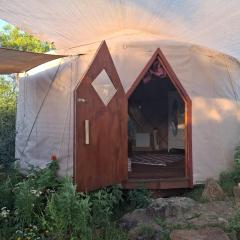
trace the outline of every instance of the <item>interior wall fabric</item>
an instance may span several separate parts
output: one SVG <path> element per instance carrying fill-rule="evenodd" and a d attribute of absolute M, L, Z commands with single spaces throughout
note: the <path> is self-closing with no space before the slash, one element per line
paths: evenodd
<path fill-rule="evenodd" d="M 35 67 L 44 63 L 55 59 L 64 57 L 64 55 L 53 55 L 49 54 L 39 53 L 28 52 L 10 49 L 4 48 L 0 48 L 0 74 L 4 74 L 19 73 L 27 71 Z"/>
<path fill-rule="evenodd" d="M 240 18 L 240 1 L 236 0 L 183 0 L 80 0 L 20 0 L 1 0 L 0 7 L 0 18 L 13 24 L 43 40 L 53 42 L 58 49 L 70 49 L 80 45 L 83 46 L 104 40 L 113 38 L 120 33 L 128 33 L 129 35 L 143 33 L 157 36 L 162 39 L 173 40 L 200 45 L 220 51 L 238 58 L 240 57 L 240 30 L 239 26 Z"/>
<path fill-rule="evenodd" d="M 222 171 L 226 170 L 232 166 L 234 150 L 239 143 L 240 129 L 240 110 L 239 105 L 240 83 L 240 64 L 236 59 L 215 51 L 195 45 L 173 41 L 140 39 L 127 37 L 106 41 L 124 89 L 126 93 L 156 50 L 161 49 L 192 101 L 192 133 L 193 177 L 194 184 L 201 183 L 210 177 L 217 178 Z M 29 71 L 26 76 L 20 79 L 17 120 L 16 155 L 20 160 L 21 167 L 26 169 L 30 163 L 42 167 L 49 162 L 52 154 L 56 155 L 60 162 L 60 175 L 72 175 L 73 171 L 73 90 L 83 77 L 96 52 L 95 48 L 90 51 L 85 48 L 85 55 L 70 57 L 50 62 Z"/>

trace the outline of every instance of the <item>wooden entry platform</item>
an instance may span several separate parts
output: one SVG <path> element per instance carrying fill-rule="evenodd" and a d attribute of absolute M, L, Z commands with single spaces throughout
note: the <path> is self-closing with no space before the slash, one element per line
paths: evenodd
<path fill-rule="evenodd" d="M 128 177 L 132 179 L 157 179 L 164 178 L 162 179 L 177 178 L 181 178 L 185 176 L 184 171 L 185 170 L 184 166 L 184 162 L 178 161 L 178 162 L 170 164 L 167 166 L 158 166 L 139 164 L 132 164 L 132 170 L 133 171 L 129 172 Z"/>
<path fill-rule="evenodd" d="M 143 179 L 129 178 L 128 181 L 126 181 L 122 182 L 122 185 L 125 189 L 144 188 L 153 190 L 156 189 L 160 190 L 171 189 L 190 188 L 191 186 L 190 179 L 186 177 L 182 177 L 184 178 L 174 178 L 166 179 L 168 178 L 156 179 Z"/>
<path fill-rule="evenodd" d="M 128 175 L 128 180 L 122 183 L 123 187 L 127 189 L 133 189 L 138 187 L 142 187 L 153 190 L 156 189 L 162 190 L 165 189 L 174 189 L 187 188 L 191 187 L 190 178 L 185 177 L 185 168 L 184 163 L 181 161 L 170 164 L 166 167 L 162 166 L 155 166 L 139 164 L 132 164 L 132 171 Z"/>

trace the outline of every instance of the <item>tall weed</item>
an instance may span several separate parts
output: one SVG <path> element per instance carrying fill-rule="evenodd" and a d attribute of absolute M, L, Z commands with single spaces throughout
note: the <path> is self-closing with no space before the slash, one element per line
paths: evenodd
<path fill-rule="evenodd" d="M 91 221 L 91 216 L 90 212 L 91 208 L 91 204 L 89 200 L 89 196 L 77 193 L 75 187 L 70 179 L 65 179 L 62 184 L 58 192 L 55 193 L 48 199 L 46 211 L 46 216 L 44 219 L 44 226 L 48 231 L 52 233 L 52 239 L 66 239 L 67 236 L 70 239 L 81 239 L 86 240 L 91 239 L 91 225 L 89 224 Z"/>

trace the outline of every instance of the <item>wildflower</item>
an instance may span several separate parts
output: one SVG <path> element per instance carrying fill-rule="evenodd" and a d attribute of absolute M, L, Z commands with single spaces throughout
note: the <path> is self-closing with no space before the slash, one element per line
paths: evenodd
<path fill-rule="evenodd" d="M 16 230 L 16 234 L 21 234 L 24 233 L 20 230 Z"/>
<path fill-rule="evenodd" d="M 52 155 L 51 158 L 52 161 L 56 161 L 57 160 L 57 156 L 56 155 Z"/>
<path fill-rule="evenodd" d="M 53 189 L 47 189 L 46 192 L 49 193 L 54 193 L 57 192 Z"/>
<path fill-rule="evenodd" d="M 38 197 L 43 193 L 40 191 L 38 191 L 34 189 L 32 189 L 31 188 L 30 193 L 36 196 L 37 197 Z"/>
<path fill-rule="evenodd" d="M 38 229 L 36 225 L 34 225 L 32 226 L 33 230 L 37 230 Z"/>
<path fill-rule="evenodd" d="M 4 208 L 1 208 L 1 211 L 0 215 L 4 218 L 8 217 L 9 213 L 10 215 L 10 209 L 9 211 L 6 207 L 2 207 Z"/>

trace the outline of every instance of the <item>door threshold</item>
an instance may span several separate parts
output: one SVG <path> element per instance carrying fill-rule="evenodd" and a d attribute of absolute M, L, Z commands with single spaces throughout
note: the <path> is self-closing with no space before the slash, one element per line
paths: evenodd
<path fill-rule="evenodd" d="M 173 178 L 165 179 L 167 178 L 157 179 L 140 179 L 130 178 L 126 181 L 122 182 L 122 186 L 126 189 L 142 188 L 151 189 L 170 189 L 185 188 L 189 188 L 191 187 L 190 180 L 188 177 L 182 177 L 180 178 Z"/>

